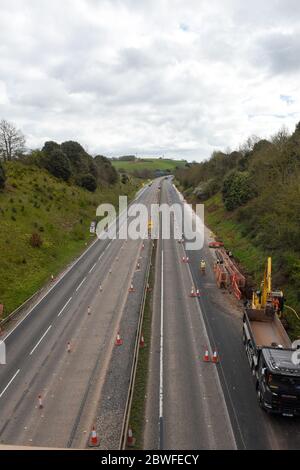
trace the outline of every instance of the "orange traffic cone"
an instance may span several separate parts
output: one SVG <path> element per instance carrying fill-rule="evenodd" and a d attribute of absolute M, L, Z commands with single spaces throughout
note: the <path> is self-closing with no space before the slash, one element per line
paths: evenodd
<path fill-rule="evenodd" d="M 140 340 L 140 347 L 143 348 L 145 347 L 145 343 L 143 334 L 142 333 Z"/>
<path fill-rule="evenodd" d="M 95 429 L 95 426 L 93 426 L 90 437 L 89 442 L 89 447 L 96 447 L 100 445 L 100 440 L 97 435 L 97 433 Z"/>
<path fill-rule="evenodd" d="M 140 263 L 138 262 L 137 264 L 137 268 L 135 269 L 140 270 Z"/>
<path fill-rule="evenodd" d="M 127 446 L 130 447 L 134 446 L 135 444 L 136 439 L 133 437 L 133 433 L 131 428 L 130 426 L 128 430 L 127 441 Z"/>
<path fill-rule="evenodd" d="M 209 362 L 210 361 L 209 352 L 206 348 L 203 358 L 204 363 L 205 362 Z"/>
<path fill-rule="evenodd" d="M 196 296 L 199 297 L 200 297 L 200 292 L 198 288 L 196 291 Z"/>
<path fill-rule="evenodd" d="M 145 244 L 143 242 L 142 247 L 142 251 L 145 247 Z"/>
<path fill-rule="evenodd" d="M 115 344 L 118 346 L 121 346 L 123 343 L 123 341 L 120 336 L 119 332 L 118 331 Z"/>
<path fill-rule="evenodd" d="M 217 351 L 214 351 L 212 358 L 212 362 L 215 363 L 217 363 L 219 359 L 218 360 L 218 356 Z"/>
<path fill-rule="evenodd" d="M 43 408 L 42 397 L 40 394 L 38 397 L 39 409 L 42 409 Z"/>
<path fill-rule="evenodd" d="M 130 284 L 129 292 L 134 292 L 134 290 L 133 283 Z"/>
<path fill-rule="evenodd" d="M 185 257 L 182 257 L 182 261 L 184 264 L 185 260 Z"/>
<path fill-rule="evenodd" d="M 189 263 L 189 257 L 186 257 L 186 263 Z"/>
<path fill-rule="evenodd" d="M 194 287 L 191 288 L 190 297 L 196 297 L 196 293 Z"/>

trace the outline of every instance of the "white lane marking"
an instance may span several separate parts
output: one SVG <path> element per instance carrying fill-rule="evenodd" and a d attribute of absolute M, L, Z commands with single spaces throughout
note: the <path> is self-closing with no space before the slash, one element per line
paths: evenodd
<path fill-rule="evenodd" d="M 91 273 L 95 267 L 96 266 L 96 262 L 91 268 L 89 271 L 89 273 Z"/>
<path fill-rule="evenodd" d="M 163 301 L 164 295 L 163 288 L 164 290 L 163 275 L 163 252 L 162 250 L 161 257 L 161 313 L 160 334 L 160 376 L 159 397 L 159 417 L 162 418 L 163 416 L 163 324 L 164 316 Z"/>
<path fill-rule="evenodd" d="M 57 316 L 59 317 L 65 309 L 69 303 L 72 299 L 72 297 L 69 298 L 69 299 L 65 304 L 58 314 Z"/>
<path fill-rule="evenodd" d="M 0 394 L 0 398 L 1 398 L 11 384 L 16 377 L 20 371 L 20 369 L 17 370 L 17 371 L 11 379 L 6 386 L 2 391 Z"/>
<path fill-rule="evenodd" d="M 83 278 L 83 279 L 78 286 L 77 285 L 76 292 L 77 292 L 85 281 L 86 279 L 86 277 Z"/>
<path fill-rule="evenodd" d="M 32 355 L 33 353 L 39 345 L 46 335 L 51 328 L 52 326 L 51 324 L 48 328 L 37 343 L 36 344 L 32 350 L 29 355 Z"/>

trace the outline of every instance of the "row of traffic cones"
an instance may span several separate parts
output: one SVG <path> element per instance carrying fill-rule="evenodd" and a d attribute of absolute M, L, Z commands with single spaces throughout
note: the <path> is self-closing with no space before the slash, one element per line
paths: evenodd
<path fill-rule="evenodd" d="M 123 339 L 122 339 L 120 334 L 118 331 L 116 338 L 115 345 L 117 346 L 121 346 L 123 343 Z M 140 343 L 140 348 L 144 348 L 146 346 L 144 338 L 143 333 L 141 334 Z"/>
<path fill-rule="evenodd" d="M 219 361 L 219 359 L 218 354 L 216 350 L 214 351 L 212 356 L 210 357 L 208 349 L 206 349 L 203 357 L 203 361 L 205 362 L 209 362 L 218 363 Z"/>
<path fill-rule="evenodd" d="M 201 294 L 200 293 L 199 289 L 196 289 L 192 286 L 190 293 L 190 297 L 200 297 Z"/>
<path fill-rule="evenodd" d="M 187 257 L 183 256 L 182 258 L 182 262 L 185 263 L 189 263 L 190 261 L 189 257 Z"/>
<path fill-rule="evenodd" d="M 135 292 L 135 289 L 133 284 L 131 281 L 130 286 L 128 290 L 129 293 L 131 293 Z M 147 292 L 151 292 L 152 290 L 152 289 L 149 284 L 150 283 L 148 283 L 146 288 Z M 141 269 L 139 267 L 139 266 L 139 264 L 137 270 Z"/>
<path fill-rule="evenodd" d="M 90 447 L 98 447 L 100 444 L 100 439 L 97 433 L 95 426 L 93 426 L 91 432 L 88 445 Z M 132 429 L 130 426 L 128 429 L 126 445 L 129 447 L 133 447 L 135 444 L 136 440 L 133 435 Z"/>

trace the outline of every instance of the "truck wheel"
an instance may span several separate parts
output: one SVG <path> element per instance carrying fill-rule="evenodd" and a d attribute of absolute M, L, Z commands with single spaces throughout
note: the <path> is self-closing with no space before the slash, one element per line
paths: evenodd
<path fill-rule="evenodd" d="M 262 407 L 262 399 L 261 392 L 259 388 L 257 388 L 257 396 L 258 402 L 260 407 Z"/>
<path fill-rule="evenodd" d="M 247 340 L 244 330 L 243 331 L 242 340 L 244 345 L 246 345 Z"/>

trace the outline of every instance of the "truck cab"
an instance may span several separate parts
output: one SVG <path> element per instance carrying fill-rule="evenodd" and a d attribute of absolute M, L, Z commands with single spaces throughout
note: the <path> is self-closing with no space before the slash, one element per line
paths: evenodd
<path fill-rule="evenodd" d="M 260 405 L 263 409 L 286 416 L 300 416 L 300 369 L 299 365 L 294 363 L 292 358 L 295 351 L 292 349 L 270 348 L 262 348 L 260 354 L 257 375 L 257 394 Z"/>
<path fill-rule="evenodd" d="M 243 341 L 248 359 L 255 382 L 258 400 L 261 407 L 270 412 L 280 414 L 286 416 L 296 416 L 300 415 L 300 350 L 295 350 L 278 316 L 273 309 L 258 310 L 258 309 L 245 308 L 243 320 Z"/>

